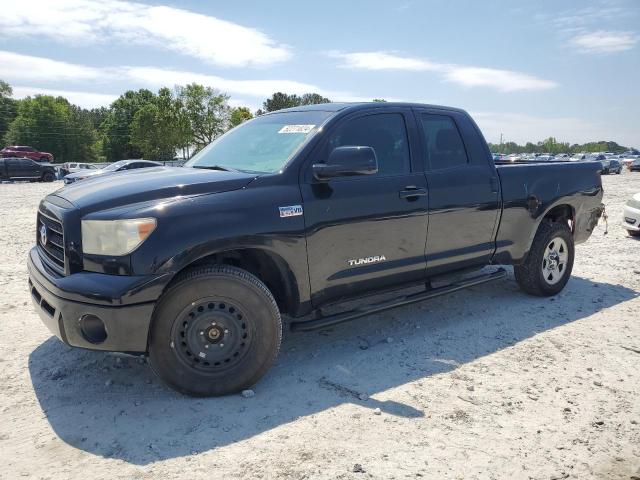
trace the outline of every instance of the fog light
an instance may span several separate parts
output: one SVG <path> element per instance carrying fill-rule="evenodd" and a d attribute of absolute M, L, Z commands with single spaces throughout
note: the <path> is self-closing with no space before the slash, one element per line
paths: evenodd
<path fill-rule="evenodd" d="M 103 342 L 107 339 L 107 334 L 105 326 L 102 320 L 98 317 L 92 314 L 86 314 L 81 317 L 80 322 L 81 333 L 87 341 L 93 344 L 98 344 Z"/>

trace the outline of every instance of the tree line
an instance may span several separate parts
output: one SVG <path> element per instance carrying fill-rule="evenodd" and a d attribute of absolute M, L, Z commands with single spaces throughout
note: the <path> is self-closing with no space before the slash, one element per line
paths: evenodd
<path fill-rule="evenodd" d="M 571 144 L 567 142 L 558 142 L 554 137 L 550 137 L 542 141 L 536 143 L 528 142 L 524 145 L 520 145 L 514 142 L 507 142 L 500 144 L 489 143 L 490 150 L 494 153 L 509 154 L 513 153 L 517 154 L 524 153 L 543 153 L 556 154 L 565 153 L 569 154 L 599 152 L 607 152 L 622 153 L 631 149 L 612 141 L 605 141 L 589 142 L 582 144 Z"/>
<path fill-rule="evenodd" d="M 12 98 L 12 87 L 0 79 L 0 137 L 5 145 L 29 145 L 39 150 L 52 153 L 57 163 L 76 161 L 90 162 L 111 161 L 130 158 L 142 158 L 158 160 L 171 160 L 178 154 L 186 159 L 226 131 L 255 116 L 248 107 L 232 107 L 229 103 L 230 97 L 212 88 L 194 83 L 184 86 L 177 86 L 173 89 L 161 88 L 155 93 L 147 89 L 131 90 L 122 94 L 108 107 L 87 109 L 74 105 L 61 96 L 37 95 L 18 100 Z M 299 95 L 277 92 L 267 99 L 255 115 L 296 106 L 330 102 L 328 98 L 315 93 Z"/>
<path fill-rule="evenodd" d="M 263 102 L 263 106 L 254 113 L 247 107 L 232 107 L 229 103 L 230 97 L 212 88 L 194 83 L 169 89 L 164 86 L 155 93 L 147 89 L 131 90 L 122 94 L 108 107 L 87 109 L 74 105 L 61 96 L 37 95 L 19 100 L 12 98 L 12 87 L 0 79 L 0 139 L 7 145 L 29 145 L 39 150 L 52 153 L 57 163 L 76 161 L 90 162 L 113 161 L 130 158 L 141 158 L 159 160 L 171 160 L 178 155 L 187 158 L 233 127 L 257 115 L 295 106 L 332 102 L 329 98 L 316 93 L 300 95 L 277 92 Z M 570 153 L 586 151 L 624 151 L 628 149 L 613 142 L 596 142 L 580 145 L 557 142 L 553 137 L 535 144 L 530 142 L 523 146 L 510 142 L 497 145 L 490 144 L 491 151 L 498 153 L 530 153 L 542 151 L 552 153 Z M 373 100 L 384 102 L 384 98 Z"/>

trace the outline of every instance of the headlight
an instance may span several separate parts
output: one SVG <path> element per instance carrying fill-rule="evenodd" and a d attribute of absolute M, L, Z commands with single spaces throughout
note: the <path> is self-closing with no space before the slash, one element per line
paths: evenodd
<path fill-rule="evenodd" d="M 89 254 L 116 256 L 120 256 L 128 254 L 132 252 L 137 248 L 146 240 L 156 227 L 156 219 L 152 218 L 141 218 L 139 219 L 113 220 L 82 220 L 82 244 L 83 252 Z"/>

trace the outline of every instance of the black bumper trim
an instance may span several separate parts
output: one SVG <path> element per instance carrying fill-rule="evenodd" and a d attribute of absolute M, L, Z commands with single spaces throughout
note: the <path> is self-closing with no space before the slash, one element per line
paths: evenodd
<path fill-rule="evenodd" d="M 65 343 L 71 346 L 96 350 L 113 351 L 133 353 L 146 353 L 148 334 L 155 302 L 130 305 L 108 306 L 90 303 L 74 301 L 60 297 L 51 292 L 47 283 L 41 281 L 34 273 L 35 266 L 29 261 L 29 286 L 32 302 L 43 323 L 52 333 Z M 95 315 L 103 321 L 107 332 L 107 338 L 101 343 L 97 344 L 89 342 L 82 334 L 80 326 L 80 319 L 87 314 Z"/>

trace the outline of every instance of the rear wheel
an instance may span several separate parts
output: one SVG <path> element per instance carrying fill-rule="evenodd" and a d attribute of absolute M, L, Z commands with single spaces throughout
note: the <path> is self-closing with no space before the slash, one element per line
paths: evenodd
<path fill-rule="evenodd" d="M 154 371 L 170 386 L 183 393 L 196 396 L 217 396 L 237 392 L 254 384 L 262 377 L 273 363 L 279 351 L 282 329 L 280 314 L 273 296 L 261 281 L 246 271 L 228 266 L 221 265 L 196 268 L 187 272 L 163 295 L 155 310 L 149 341 L 149 360 Z"/>
<path fill-rule="evenodd" d="M 539 296 L 550 296 L 559 293 L 564 287 L 568 281 L 572 270 L 574 259 L 574 244 L 572 234 L 567 224 L 563 223 L 544 221 L 539 227 L 526 260 L 523 264 L 514 266 L 515 278 L 521 289 L 527 293 Z"/>

